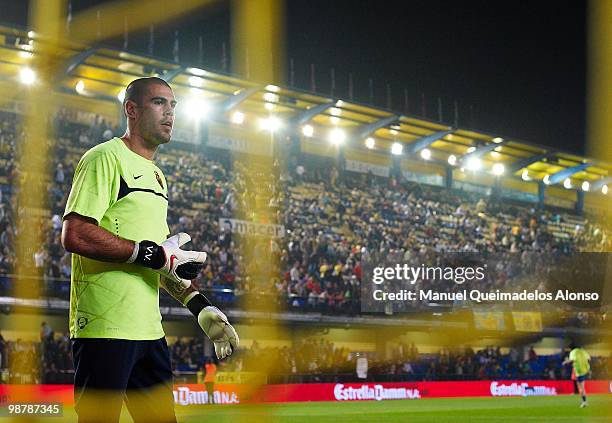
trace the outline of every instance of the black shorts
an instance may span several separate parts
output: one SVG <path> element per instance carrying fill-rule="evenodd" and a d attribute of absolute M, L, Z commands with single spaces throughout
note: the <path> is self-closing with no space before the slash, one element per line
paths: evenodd
<path fill-rule="evenodd" d="M 72 346 L 75 374 L 74 390 L 75 400 L 75 407 L 80 423 L 91 422 L 115 422 L 119 420 L 123 402 L 125 401 L 129 412 L 135 422 L 176 422 L 172 384 L 172 373 L 168 348 L 165 338 L 155 340 L 139 341 L 115 339 L 96 339 L 80 338 L 72 340 Z"/>

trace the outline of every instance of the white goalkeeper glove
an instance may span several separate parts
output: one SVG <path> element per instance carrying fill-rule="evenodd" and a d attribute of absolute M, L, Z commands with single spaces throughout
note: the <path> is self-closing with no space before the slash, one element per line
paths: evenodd
<path fill-rule="evenodd" d="M 207 306 L 198 315 L 198 322 L 200 326 L 214 344 L 216 356 L 220 359 L 230 356 L 239 344 L 239 338 L 237 333 L 224 314 L 216 306 Z"/>
<path fill-rule="evenodd" d="M 229 322 L 225 314 L 216 307 L 211 305 L 207 298 L 199 292 L 192 292 L 185 300 L 185 304 L 196 317 L 201 328 L 214 344 L 216 356 L 219 360 L 229 356 L 238 348 L 239 342 L 239 338 L 237 332 Z"/>
<path fill-rule="evenodd" d="M 207 257 L 207 252 L 191 251 L 186 251 L 179 248 L 191 240 L 191 238 L 188 234 L 181 232 L 169 238 L 159 245 L 151 241 L 145 240 L 135 244 L 134 250 L 131 257 L 127 261 L 127 263 L 135 263 L 152 269 L 166 278 L 180 291 L 190 287 L 191 285 L 191 280 L 195 279 L 203 267 Z"/>

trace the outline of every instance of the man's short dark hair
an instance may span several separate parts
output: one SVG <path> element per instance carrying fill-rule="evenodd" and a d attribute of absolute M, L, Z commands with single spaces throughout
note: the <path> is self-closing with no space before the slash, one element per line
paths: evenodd
<path fill-rule="evenodd" d="M 129 83 L 126 89 L 125 93 L 124 104 L 129 100 L 134 101 L 136 104 L 141 105 L 144 96 L 146 92 L 147 87 L 152 84 L 164 85 L 171 89 L 169 84 L 164 80 L 158 77 L 145 77 L 136 79 Z"/>

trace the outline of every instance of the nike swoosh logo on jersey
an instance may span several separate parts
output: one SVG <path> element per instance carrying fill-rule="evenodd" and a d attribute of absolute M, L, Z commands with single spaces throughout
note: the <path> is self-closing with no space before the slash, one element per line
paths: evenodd
<path fill-rule="evenodd" d="M 134 175 L 134 179 L 138 179 L 143 176 L 142 173 L 141 175 L 135 176 Z"/>
<path fill-rule="evenodd" d="M 126 182 L 122 176 L 120 176 L 120 188 L 117 194 L 117 201 L 125 197 L 131 193 L 136 192 L 143 192 L 153 194 L 162 198 L 167 201 L 168 200 L 167 196 L 162 193 L 157 192 L 152 189 L 144 188 L 129 187 Z"/>

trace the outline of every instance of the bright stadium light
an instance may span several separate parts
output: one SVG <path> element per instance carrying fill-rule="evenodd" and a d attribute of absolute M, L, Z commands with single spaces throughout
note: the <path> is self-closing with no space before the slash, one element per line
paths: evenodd
<path fill-rule="evenodd" d="M 20 73 L 19 77 L 21 82 L 26 85 L 31 85 L 35 82 L 36 78 L 36 74 L 35 73 L 31 68 L 27 67 L 23 67 L 20 72 Z"/>
<path fill-rule="evenodd" d="M 503 175 L 505 171 L 505 166 L 501 163 L 495 163 L 492 168 L 492 171 L 494 175 L 499 176 Z"/>
<path fill-rule="evenodd" d="M 275 103 L 278 102 L 279 98 L 280 97 L 276 94 L 270 92 L 266 92 L 264 95 L 264 101 L 271 103 Z"/>
<path fill-rule="evenodd" d="M 312 125 L 307 125 L 309 124 L 302 126 L 302 134 L 306 137 L 312 137 L 314 134 L 314 129 Z"/>
<path fill-rule="evenodd" d="M 544 184 L 549 185 L 550 183 L 550 177 L 547 173 L 543 178 L 543 180 L 542 180 Z"/>
<path fill-rule="evenodd" d="M 449 165 L 453 166 L 456 165 L 457 161 L 457 157 L 456 156 L 451 154 L 450 156 L 449 154 L 448 161 Z"/>
<path fill-rule="evenodd" d="M 123 89 L 117 94 L 117 98 L 122 104 L 125 98 L 126 93 L 125 89 Z"/>
<path fill-rule="evenodd" d="M 265 131 L 274 132 L 281 128 L 281 121 L 277 118 L 273 116 L 270 116 L 270 117 L 263 119 L 260 120 L 260 126 L 262 130 L 267 130 Z"/>
<path fill-rule="evenodd" d="M 431 150 L 425 148 L 421 150 L 420 153 L 421 158 L 425 160 L 429 160 L 431 157 Z"/>
<path fill-rule="evenodd" d="M 330 132 L 330 134 L 329 138 L 332 144 L 338 145 L 342 144 L 345 140 L 346 138 L 346 134 L 342 129 L 336 128 Z"/>
<path fill-rule="evenodd" d="M 204 76 L 206 73 L 206 71 L 202 69 L 196 68 L 186 68 L 187 72 L 191 73 L 198 76 Z"/>
<path fill-rule="evenodd" d="M 603 185 L 601 189 L 602 193 L 605 195 L 609 194 L 608 193 L 608 187 L 607 185 Z"/>
<path fill-rule="evenodd" d="M 476 149 L 476 147 L 472 146 L 468 148 L 467 151 L 468 154 L 474 152 Z"/>
<path fill-rule="evenodd" d="M 273 103 L 269 103 L 267 101 L 264 105 L 265 109 L 269 111 L 270 111 L 274 110 L 275 106 Z"/>
<path fill-rule="evenodd" d="M 204 84 L 204 79 L 200 77 L 196 76 L 190 76 L 188 80 L 190 85 L 194 87 L 202 87 Z"/>
<path fill-rule="evenodd" d="M 582 190 L 586 192 L 587 191 L 589 191 L 590 187 L 590 183 L 588 181 L 584 181 L 581 186 Z"/>
<path fill-rule="evenodd" d="M 334 116 L 340 116 L 341 114 L 341 109 L 336 107 L 332 107 L 330 110 L 331 115 Z"/>
<path fill-rule="evenodd" d="M 365 140 L 365 144 L 368 149 L 374 149 L 376 143 L 374 138 L 370 137 L 369 137 Z"/>
<path fill-rule="evenodd" d="M 400 143 L 395 142 L 395 143 L 392 144 L 391 149 L 391 153 L 394 155 L 401 155 L 403 152 L 403 145 Z"/>
<path fill-rule="evenodd" d="M 271 116 L 269 119 L 269 127 L 271 131 L 276 131 L 280 129 L 282 125 L 281 121 L 279 118 L 273 117 Z"/>
<path fill-rule="evenodd" d="M 522 171 L 521 177 L 523 181 L 528 181 L 532 179 L 529 176 L 528 170 L 526 169 Z"/>
<path fill-rule="evenodd" d="M 563 186 L 567 189 L 571 189 L 572 187 L 571 180 L 570 178 L 566 178 L 563 183 Z"/>
<path fill-rule="evenodd" d="M 469 170 L 474 171 L 478 170 L 481 168 L 482 164 L 480 159 L 476 157 L 472 157 L 470 158 L 469 158 L 466 164 L 466 168 Z"/>
<path fill-rule="evenodd" d="M 267 91 L 275 92 L 279 92 L 280 90 L 280 88 L 278 86 L 269 84 L 265 87 Z"/>
<path fill-rule="evenodd" d="M 188 101 L 185 108 L 186 113 L 193 119 L 200 119 L 206 117 L 210 110 L 210 105 L 205 101 L 201 99 L 195 99 L 195 98 Z"/>
<path fill-rule="evenodd" d="M 235 111 L 232 115 L 231 119 L 232 123 L 240 125 L 244 123 L 245 116 L 244 113 L 243 113 L 239 111 Z"/>
<path fill-rule="evenodd" d="M 495 137 L 497 138 L 493 138 L 492 141 L 494 143 L 499 143 L 503 142 L 503 138 L 499 137 Z"/>
<path fill-rule="evenodd" d="M 399 132 L 395 129 L 391 129 L 390 132 L 392 135 L 397 135 L 398 133 Z"/>
<path fill-rule="evenodd" d="M 75 86 L 75 90 L 78 94 L 83 95 L 85 92 L 85 84 L 83 80 L 79 80 L 76 84 Z"/>

